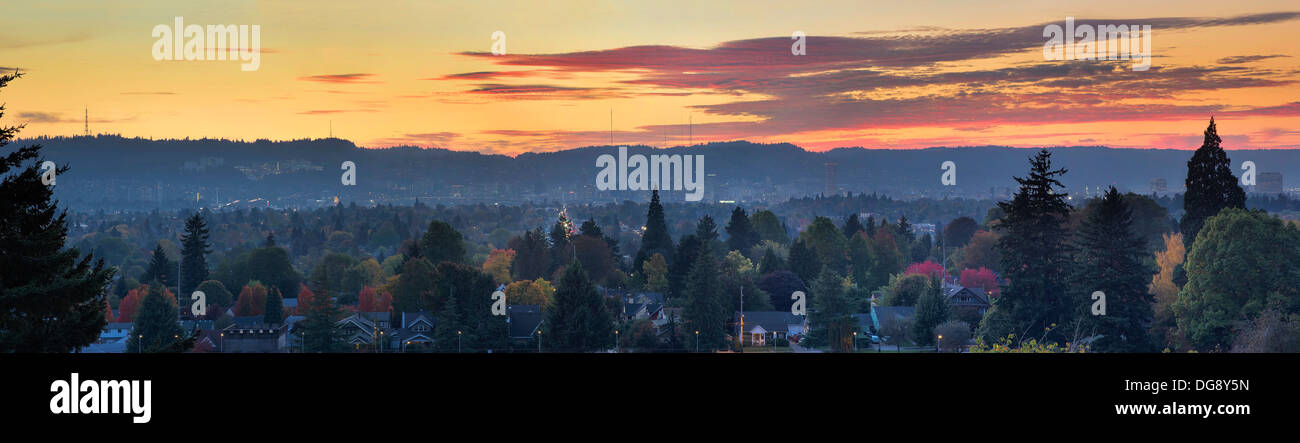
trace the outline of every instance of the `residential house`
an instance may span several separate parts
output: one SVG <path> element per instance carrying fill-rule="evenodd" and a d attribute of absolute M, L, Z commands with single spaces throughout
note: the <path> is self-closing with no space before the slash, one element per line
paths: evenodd
<path fill-rule="evenodd" d="M 749 346 L 765 346 L 777 340 L 791 340 L 797 342 L 797 337 L 802 335 L 806 328 L 807 316 L 792 314 L 786 311 L 745 311 L 742 318 L 740 312 L 736 313 L 737 318 L 743 321 L 743 344 Z"/>

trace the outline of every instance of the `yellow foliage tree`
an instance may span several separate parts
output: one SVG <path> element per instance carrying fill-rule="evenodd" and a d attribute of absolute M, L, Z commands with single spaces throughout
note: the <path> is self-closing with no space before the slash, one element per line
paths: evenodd
<path fill-rule="evenodd" d="M 1183 263 L 1186 256 L 1182 233 L 1166 234 L 1163 237 L 1165 247 L 1163 251 L 1155 251 L 1155 257 L 1158 268 L 1158 272 L 1153 276 L 1148 291 L 1154 296 L 1153 317 L 1151 332 L 1153 339 L 1162 341 L 1168 346 L 1177 348 L 1179 335 L 1177 329 L 1177 324 L 1172 307 L 1177 298 L 1181 288 L 1174 282 L 1175 269 Z"/>
<path fill-rule="evenodd" d="M 510 272 L 511 265 L 516 255 L 516 251 L 512 249 L 493 249 L 483 264 L 482 268 L 484 272 L 490 275 L 496 284 L 505 284 L 510 283 L 511 279 Z"/>

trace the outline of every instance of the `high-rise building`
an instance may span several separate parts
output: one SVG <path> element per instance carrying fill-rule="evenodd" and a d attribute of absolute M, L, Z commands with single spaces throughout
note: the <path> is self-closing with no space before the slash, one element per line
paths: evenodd
<path fill-rule="evenodd" d="M 1152 179 L 1150 183 L 1151 193 L 1156 194 L 1160 194 L 1167 193 L 1167 180 L 1164 178 L 1156 178 Z"/>
<path fill-rule="evenodd" d="M 1262 172 L 1258 174 L 1255 192 L 1265 194 L 1280 194 L 1284 190 L 1282 173 L 1276 172 Z"/>
<path fill-rule="evenodd" d="M 837 195 L 839 191 L 836 170 L 837 164 L 828 162 L 824 164 L 825 168 L 825 188 L 824 195 L 827 196 Z"/>

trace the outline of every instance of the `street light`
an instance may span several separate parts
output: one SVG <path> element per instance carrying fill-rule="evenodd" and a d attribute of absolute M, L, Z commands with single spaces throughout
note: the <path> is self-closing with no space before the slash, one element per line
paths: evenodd
<path fill-rule="evenodd" d="M 538 342 L 538 353 L 541 353 L 542 339 L 542 331 L 540 328 L 537 330 Z"/>
<path fill-rule="evenodd" d="M 222 333 L 219 333 L 219 353 L 224 353 L 224 332 L 220 332 Z"/>
<path fill-rule="evenodd" d="M 941 342 L 943 337 L 940 333 L 937 337 L 936 352 L 941 352 Z"/>
<path fill-rule="evenodd" d="M 459 330 L 457 331 L 458 337 L 458 353 L 461 353 L 462 350 L 461 345 L 461 338 L 462 332 L 463 331 Z"/>
<path fill-rule="evenodd" d="M 699 330 L 695 330 L 694 332 L 695 336 L 696 346 L 695 352 L 698 353 L 699 347 Z"/>
<path fill-rule="evenodd" d="M 142 347 L 143 335 L 141 334 L 142 335 L 138 335 L 138 353 L 143 353 L 142 351 Z"/>
<path fill-rule="evenodd" d="M 857 346 L 857 337 L 858 333 L 857 331 L 853 331 L 853 350 L 856 354 L 857 349 L 856 344 Z"/>
<path fill-rule="evenodd" d="M 616 353 L 619 353 L 619 330 L 615 329 L 617 330 L 614 330 L 616 341 Z"/>

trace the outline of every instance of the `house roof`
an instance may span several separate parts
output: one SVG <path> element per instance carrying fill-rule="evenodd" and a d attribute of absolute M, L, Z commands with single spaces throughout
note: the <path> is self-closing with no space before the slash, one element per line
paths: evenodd
<path fill-rule="evenodd" d="M 877 331 L 884 331 L 897 322 L 909 320 L 914 316 L 915 308 L 911 306 L 892 306 L 888 307 L 882 306 L 872 306 L 872 318 Z"/>
<path fill-rule="evenodd" d="M 804 320 L 804 316 L 794 315 L 786 311 L 744 311 L 744 327 L 746 331 L 753 331 L 756 326 L 760 326 L 767 332 L 788 332 L 790 325 L 801 325 Z M 734 318 L 739 319 L 739 311 Z"/>
<path fill-rule="evenodd" d="M 958 303 L 962 305 L 980 305 L 987 306 L 990 304 L 988 298 L 982 289 L 976 288 L 969 288 L 956 284 L 944 283 L 945 297 L 950 300 L 959 295 L 964 295 L 971 298 L 973 301 Z"/>
<path fill-rule="evenodd" d="M 509 327 L 509 334 L 511 338 L 532 338 L 543 320 L 543 314 L 538 305 L 516 305 L 507 307 L 507 319 Z"/>

